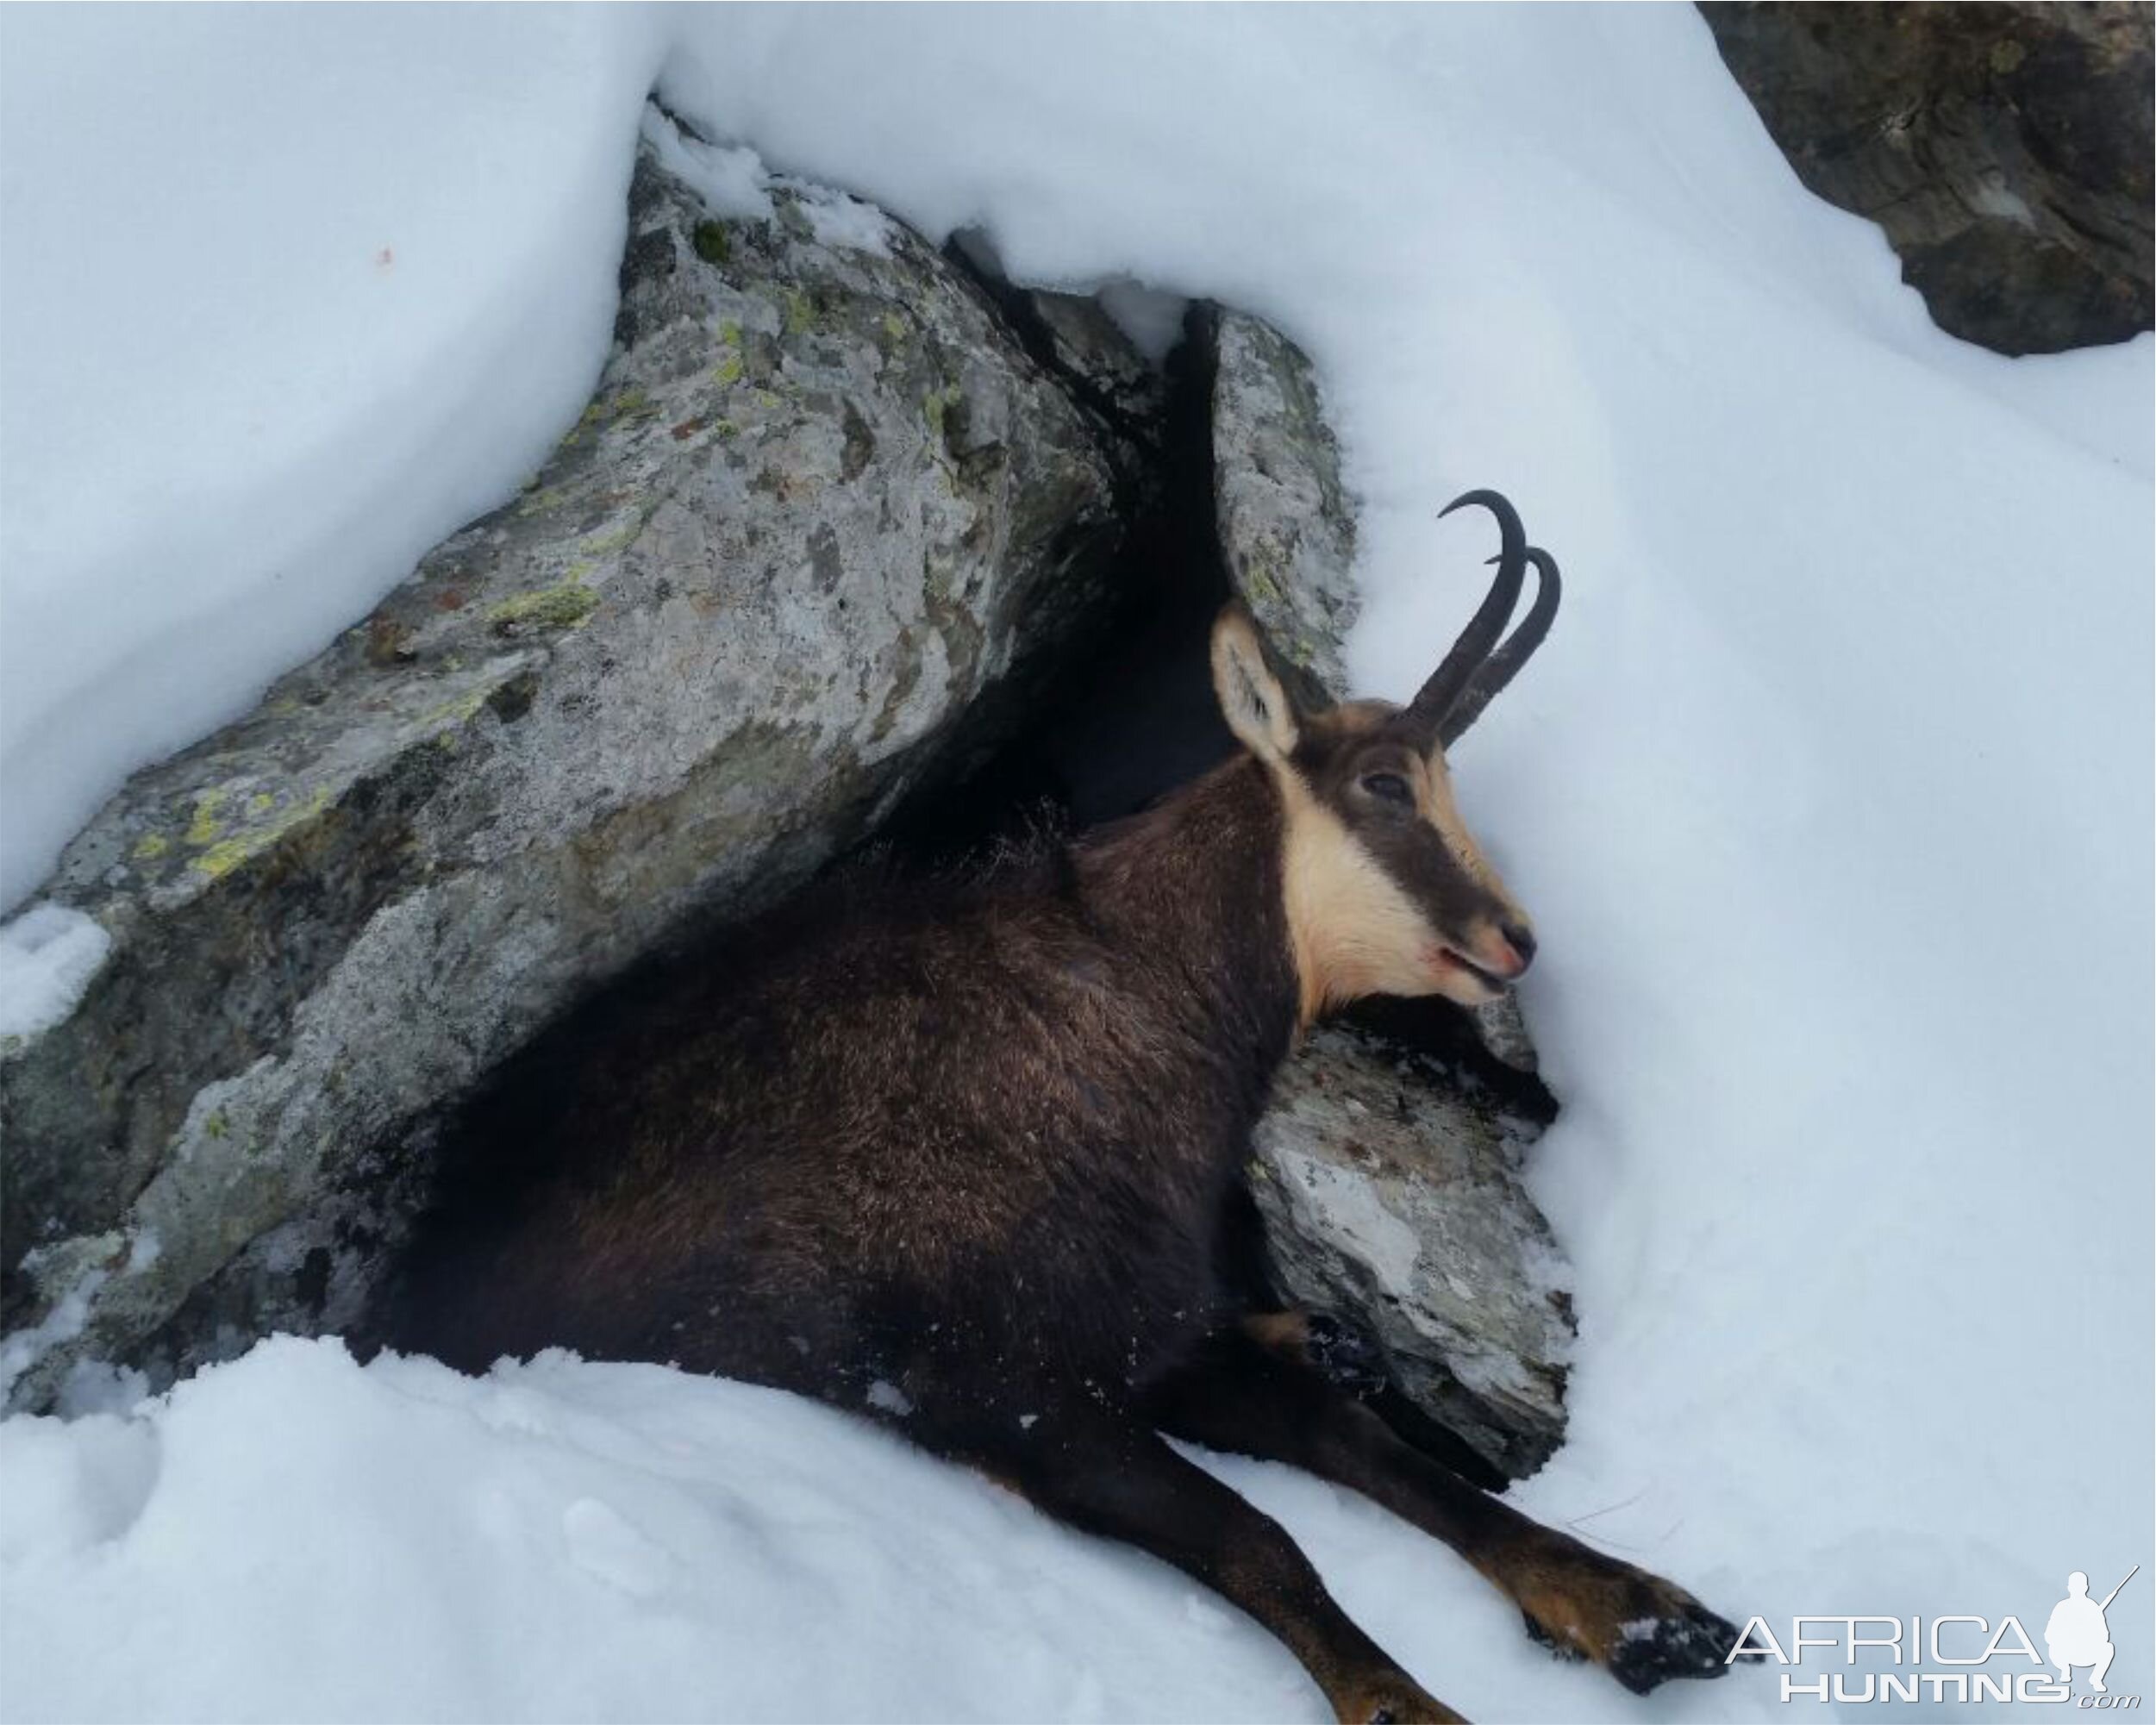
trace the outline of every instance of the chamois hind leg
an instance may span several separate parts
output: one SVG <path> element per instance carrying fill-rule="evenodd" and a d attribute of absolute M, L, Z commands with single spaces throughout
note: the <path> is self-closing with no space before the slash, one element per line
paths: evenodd
<path fill-rule="evenodd" d="M 1286 1531 L 1206 1472 L 1184 1459 L 1142 1422 L 1096 1406 L 1043 1414 L 1024 1441 L 937 1446 L 1018 1489 L 1041 1509 L 1078 1528 L 1135 1546 L 1183 1570 L 1244 1610 L 1287 1647 L 1322 1688 L 1343 1725 L 1431 1725 L 1460 1719 L 1423 1690 L 1343 1612 Z"/>
<path fill-rule="evenodd" d="M 1373 1413 L 1325 1381 L 1319 1372 L 1238 1330 L 1212 1337 L 1194 1363 L 1158 1388 L 1147 1409 L 1168 1433 L 1218 1449 L 1285 1461 L 1359 1491 L 1452 1547 L 1522 1609 L 1531 1633 L 1561 1653 L 1593 1659 L 1629 1690 L 1644 1695 L 1671 1677 L 1720 1677 L 1740 1632 L 1673 1584 L 1590 1549 L 1565 1534 L 1546 1528 L 1474 1487 L 1400 1439 Z"/>

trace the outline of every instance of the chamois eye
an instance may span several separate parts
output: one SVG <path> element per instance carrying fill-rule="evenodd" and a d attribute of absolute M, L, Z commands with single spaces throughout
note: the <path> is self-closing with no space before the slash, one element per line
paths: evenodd
<path fill-rule="evenodd" d="M 1369 794 L 1381 801 L 1405 806 L 1412 803 L 1412 793 L 1406 781 L 1399 775 L 1389 772 L 1376 772 L 1364 776 L 1360 781 L 1362 788 Z"/>

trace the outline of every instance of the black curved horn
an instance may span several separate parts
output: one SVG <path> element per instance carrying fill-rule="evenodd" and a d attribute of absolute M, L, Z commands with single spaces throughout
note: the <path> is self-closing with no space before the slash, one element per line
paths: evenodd
<path fill-rule="evenodd" d="M 1488 509 L 1497 520 L 1502 534 L 1497 572 L 1489 595 L 1401 717 L 1406 728 L 1427 744 L 1434 743 L 1445 733 L 1450 713 L 1466 690 L 1474 674 L 1497 646 L 1522 587 L 1528 549 L 1520 517 L 1508 500 L 1495 491 L 1477 489 L 1459 497 L 1440 511 L 1440 517 L 1471 503 Z"/>
<path fill-rule="evenodd" d="M 1523 555 L 1537 573 L 1537 590 L 1532 607 L 1518 626 L 1472 675 L 1467 684 L 1440 722 L 1438 740 L 1447 748 L 1471 726 L 1492 698 L 1504 689 L 1547 636 L 1559 604 L 1562 589 L 1559 568 L 1552 556 L 1539 548 L 1529 547 Z"/>

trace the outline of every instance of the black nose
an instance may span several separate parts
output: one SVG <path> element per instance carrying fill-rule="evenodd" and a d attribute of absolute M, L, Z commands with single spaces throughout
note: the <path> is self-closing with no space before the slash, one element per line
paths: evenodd
<path fill-rule="evenodd" d="M 1507 924 L 1501 926 L 1500 933 L 1518 955 L 1522 972 L 1532 962 L 1537 949 L 1536 939 L 1531 929 L 1522 925 Z"/>

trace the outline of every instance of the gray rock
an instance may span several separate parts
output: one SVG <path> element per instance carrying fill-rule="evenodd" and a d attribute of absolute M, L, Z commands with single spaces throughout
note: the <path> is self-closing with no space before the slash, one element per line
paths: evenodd
<path fill-rule="evenodd" d="M 1284 667 L 1307 678 L 1309 687 L 1336 700 L 1349 693 L 1340 648 L 1359 609 L 1353 581 L 1354 516 L 1340 479 L 1338 444 L 1323 413 L 1312 365 L 1302 350 L 1267 323 L 1243 314 L 1226 310 L 1217 316 L 1212 407 L 1215 509 L 1221 545 L 1230 580 L 1265 630 Z"/>
<path fill-rule="evenodd" d="M 1256 1134 L 1252 1184 L 1265 1223 L 1272 1272 L 1282 1291 L 1298 1307 L 1349 1318 L 1380 1345 L 1392 1384 L 1419 1409 L 1459 1435 L 1501 1472 L 1519 1478 L 1536 1470 L 1563 1440 L 1567 1364 L 1573 1336 L 1569 1268 L 1518 1176 L 1520 1153 L 1540 1128 L 1434 1064 L 1359 1029 L 1334 1026 L 1317 1029 L 1284 1071 Z"/>
<path fill-rule="evenodd" d="M 2102 3 L 1717 3 L 1700 5 L 1723 59 L 1804 184 L 1820 197 L 1878 222 L 1902 260 L 1903 278 L 1923 295 L 1934 322 L 1950 333 L 2010 355 L 2122 341 L 2152 327 L 2152 199 L 2156 197 L 2156 85 L 2152 79 L 2152 8 L 2143 0 L 2102 0 Z"/>
<path fill-rule="evenodd" d="M 957 268 L 894 223 L 881 247 L 827 242 L 817 203 L 779 189 L 770 221 L 719 220 L 647 151 L 635 174 L 616 351 L 589 410 L 521 497 L 447 540 L 365 622 L 273 687 L 253 714 L 130 781 L 69 847 L 41 897 L 87 913 L 112 934 L 112 951 L 69 1018 L 0 1048 L 0 1168 L 15 1404 L 44 1404 L 77 1358 L 211 1357 L 221 1325 L 315 1327 L 357 1299 L 434 1113 L 590 986 L 702 918 L 746 914 L 785 893 L 934 768 L 962 714 L 991 709 L 1100 609 L 1118 528 L 1115 480 L 1097 420 L 1068 400 Z"/>
<path fill-rule="evenodd" d="M 1527 1114 L 1504 1112 L 1498 1091 L 1475 1083 L 1464 1063 L 1438 1064 L 1369 1031 L 1334 1027 L 1314 1033 L 1287 1064 L 1255 1139 L 1253 1175 L 1275 1284 L 1293 1303 L 1354 1323 L 1380 1344 L 1393 1387 L 1509 1476 L 1532 1473 L 1563 1439 L 1565 1365 L 1573 1334 L 1567 1267 L 1541 1215 L 1518 1180 L 1518 1155 L 1540 1128 Z M 1232 584 L 1265 627 L 1277 656 L 1307 676 L 1314 691 L 1336 699 L 1348 693 L 1340 645 L 1358 609 L 1352 574 L 1355 522 L 1309 359 L 1284 335 L 1259 320 L 1228 311 L 1217 316 L 1213 409 L 1215 491 L 1222 552 Z M 1449 1034 L 1486 1070 L 1534 1072 L 1534 1052 L 1515 1004 L 1509 1000 L 1472 1016 L 1447 1011 Z"/>

